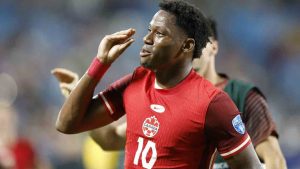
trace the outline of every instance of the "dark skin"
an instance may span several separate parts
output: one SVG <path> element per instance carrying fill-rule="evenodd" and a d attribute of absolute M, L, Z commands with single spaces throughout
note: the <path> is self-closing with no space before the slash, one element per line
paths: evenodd
<path fill-rule="evenodd" d="M 194 39 L 187 37 L 183 30 L 176 25 L 176 18 L 174 15 L 160 9 L 154 16 L 150 24 L 148 33 L 144 38 L 144 46 L 140 53 L 141 59 L 141 65 L 155 72 L 156 78 L 159 85 L 163 88 L 168 88 L 173 87 L 184 79 L 192 69 L 192 60 L 195 43 Z M 93 94 L 98 81 L 86 74 L 85 73 L 75 88 L 65 102 L 62 107 L 57 120 L 56 125 L 57 130 L 67 134 L 77 133 L 90 130 L 101 127 L 113 122 L 113 120 L 106 111 L 105 105 L 96 98 L 93 99 Z M 132 36 L 136 31 L 132 29 L 128 29 L 114 34 L 105 36 L 99 45 L 97 57 L 103 64 L 112 64 L 133 41 Z M 239 154 L 226 160 L 232 169 L 260 169 L 260 163 L 251 144 Z"/>
<path fill-rule="evenodd" d="M 148 30 L 148 34 L 144 38 L 144 45 L 141 52 L 141 64 L 145 67 L 153 70 L 156 74 L 156 78 L 158 83 L 163 87 L 167 88 L 172 87 L 179 83 L 183 79 L 185 78 L 192 68 L 192 53 L 195 41 L 191 38 L 188 38 L 184 31 L 176 25 L 176 18 L 174 15 L 170 15 L 168 12 L 161 10 L 155 15 L 150 23 Z"/>

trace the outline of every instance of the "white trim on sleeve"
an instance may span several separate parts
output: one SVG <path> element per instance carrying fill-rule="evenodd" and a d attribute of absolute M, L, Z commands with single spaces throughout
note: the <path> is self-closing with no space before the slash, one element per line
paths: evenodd
<path fill-rule="evenodd" d="M 230 155 L 238 151 L 246 145 L 250 140 L 250 139 L 249 135 L 248 135 L 246 140 L 238 146 L 232 150 L 228 152 L 220 154 L 221 156 L 225 157 Z"/>
<path fill-rule="evenodd" d="M 111 115 L 114 114 L 114 113 L 109 103 L 103 94 L 103 92 L 100 92 L 100 95 L 104 102 L 106 106 L 110 112 Z"/>
<path fill-rule="evenodd" d="M 211 158 L 210 161 L 209 165 L 209 169 L 213 169 L 213 167 L 215 155 L 217 151 L 217 149 L 215 149 L 214 152 L 210 158 Z"/>

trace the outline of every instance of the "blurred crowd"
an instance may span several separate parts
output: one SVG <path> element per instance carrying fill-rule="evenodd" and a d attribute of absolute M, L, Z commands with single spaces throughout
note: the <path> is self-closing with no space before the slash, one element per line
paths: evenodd
<path fill-rule="evenodd" d="M 64 67 L 82 75 L 97 52 L 99 42 L 104 35 L 131 27 L 137 30 L 134 43 L 112 67 L 105 76 L 99 90 L 130 71 L 139 64 L 139 51 L 142 45 L 142 37 L 146 34 L 149 22 L 152 16 L 157 9 L 157 1 L 129 0 L 66 0 L 62 1 L 54 0 L 1 0 L 0 6 L 0 114 L 4 112 L 4 107 L 12 107 L 18 118 L 16 125 L 18 137 L 28 139 L 36 153 L 47 167 L 55 169 L 82 169 L 81 151 L 82 147 L 82 135 L 63 135 L 56 131 L 54 124 L 60 107 L 64 99 L 60 93 L 57 81 L 49 72 L 55 67 Z M 296 0 L 263 0 L 241 1 L 237 0 L 225 1 L 203 0 L 190 0 L 209 16 L 215 18 L 218 23 L 220 47 L 220 53 L 217 58 L 218 71 L 255 83 L 264 93 L 268 99 L 280 135 L 279 140 L 290 169 L 300 169 L 300 103 L 300 92 L 299 88 L 300 78 L 300 2 Z M 1 125 L 5 124 L 0 117 Z M 3 126 L 0 130 L 7 130 Z"/>

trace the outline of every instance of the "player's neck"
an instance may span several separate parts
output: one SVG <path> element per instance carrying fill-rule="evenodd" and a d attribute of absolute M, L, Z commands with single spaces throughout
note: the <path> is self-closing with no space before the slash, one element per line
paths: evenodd
<path fill-rule="evenodd" d="M 217 74 L 216 70 L 215 72 L 210 74 L 210 75 L 207 76 L 209 77 L 204 77 L 208 80 L 214 85 L 221 83 L 225 80 L 224 78 Z"/>
<path fill-rule="evenodd" d="M 191 63 L 190 65 L 182 67 L 181 69 L 177 67 L 173 69 L 169 69 L 168 71 L 163 71 L 159 72 L 158 70 L 155 74 L 156 76 L 156 85 L 160 88 L 165 89 L 170 88 L 175 86 L 183 80 L 190 72 L 192 68 L 192 67 Z"/>
<path fill-rule="evenodd" d="M 208 66 L 206 70 L 202 72 L 198 72 L 199 74 L 209 81 L 214 85 L 215 85 L 222 82 L 223 80 L 224 82 L 224 78 L 221 77 L 217 72 L 215 67 L 215 63 L 212 61 L 211 61 Z"/>

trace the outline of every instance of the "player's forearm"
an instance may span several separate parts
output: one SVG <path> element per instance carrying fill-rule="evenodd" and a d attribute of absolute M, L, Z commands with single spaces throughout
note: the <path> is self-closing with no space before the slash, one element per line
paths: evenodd
<path fill-rule="evenodd" d="M 57 121 L 56 126 L 57 130 L 67 134 L 71 134 L 81 132 L 88 130 L 108 124 L 111 118 L 105 117 L 105 111 L 106 111 L 104 107 L 101 103 L 97 103 L 96 107 L 91 103 L 92 99 L 95 88 L 98 83 L 110 66 L 110 64 L 104 64 L 97 58 L 95 57 L 87 71 L 84 75 L 80 80 L 69 96 L 66 100 L 61 109 Z"/>
<path fill-rule="evenodd" d="M 265 159 L 265 169 L 287 169 L 286 161 L 285 160 L 282 156 L 276 155 L 270 158 Z"/>
<path fill-rule="evenodd" d="M 89 76 L 90 75 L 85 74 L 80 80 L 76 87 L 73 90 L 70 95 L 66 100 L 63 105 L 59 113 L 56 125 L 57 130 L 64 133 L 69 134 L 76 132 L 76 131 L 84 117 L 87 112 L 88 108 L 93 96 L 94 90 L 96 86 L 98 81 L 97 81 Z"/>
<path fill-rule="evenodd" d="M 251 143 L 250 145 L 241 152 L 238 154 L 229 158 L 230 159 L 226 159 L 226 161 L 229 165 L 231 169 L 242 169 L 240 168 L 247 169 L 263 169 L 261 164 L 258 158 L 252 145 Z"/>
<path fill-rule="evenodd" d="M 115 124 L 111 124 L 106 126 L 105 127 L 93 130 L 89 133 L 91 137 L 103 150 L 110 151 L 119 150 L 123 150 L 125 146 L 125 139 L 124 137 L 120 137 L 116 132 L 116 128 Z"/>
<path fill-rule="evenodd" d="M 260 143 L 256 146 L 256 151 L 259 157 L 264 161 L 266 169 L 285 169 L 287 168 L 285 159 L 281 151 L 279 144 L 278 139 L 272 136 L 269 136 L 266 140 Z"/>

